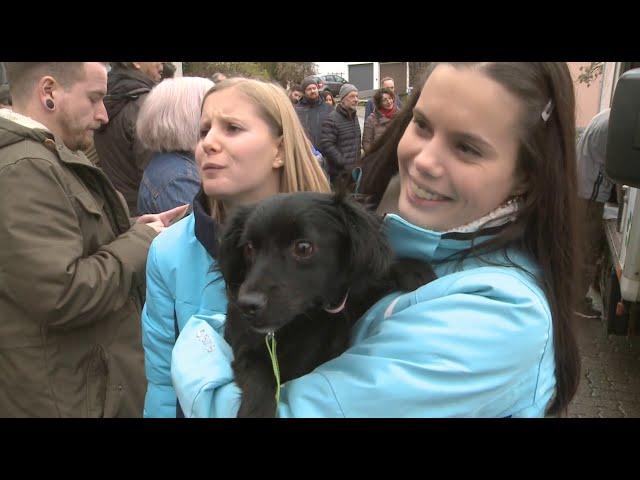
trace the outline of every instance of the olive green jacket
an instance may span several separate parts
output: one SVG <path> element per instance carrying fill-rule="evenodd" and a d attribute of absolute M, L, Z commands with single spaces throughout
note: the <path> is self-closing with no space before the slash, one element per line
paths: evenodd
<path fill-rule="evenodd" d="M 146 225 L 131 223 L 125 201 L 104 174 L 81 153 L 73 152 L 43 126 L 28 118 L 3 109 L 0 113 L 0 299 L 0 417 L 141 417 L 146 386 L 140 324 L 141 307 L 144 302 L 145 267 L 148 248 L 156 233 Z"/>

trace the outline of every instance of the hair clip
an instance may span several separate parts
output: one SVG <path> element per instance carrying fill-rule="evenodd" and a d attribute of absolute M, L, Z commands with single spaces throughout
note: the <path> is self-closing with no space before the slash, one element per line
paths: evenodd
<path fill-rule="evenodd" d="M 544 109 L 541 114 L 542 120 L 546 123 L 549 119 L 553 110 L 554 106 L 552 100 L 549 100 L 549 101 Z"/>

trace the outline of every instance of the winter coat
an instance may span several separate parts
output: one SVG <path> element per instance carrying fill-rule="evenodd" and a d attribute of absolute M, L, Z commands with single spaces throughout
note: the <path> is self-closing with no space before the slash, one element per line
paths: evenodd
<path fill-rule="evenodd" d="M 108 94 L 104 100 L 109 119 L 108 123 L 95 133 L 94 141 L 100 162 L 100 166 L 116 187 L 124 196 L 132 216 L 138 216 L 137 205 L 138 191 L 144 170 L 150 159 L 152 152 L 145 148 L 137 137 L 136 130 L 136 122 L 139 110 L 148 93 L 156 83 L 138 71 L 115 66 L 108 74 Z"/>
<path fill-rule="evenodd" d="M 376 140 L 382 135 L 389 125 L 393 118 L 389 119 L 376 110 L 367 117 L 365 121 L 362 142 L 365 153 L 367 153 Z"/>
<path fill-rule="evenodd" d="M 217 226 L 205 209 L 206 198 L 201 191 L 193 202 L 193 212 L 166 230 L 152 243 L 147 263 L 147 294 L 142 316 L 142 326 L 146 373 L 148 382 L 144 411 L 144 417 L 176 417 L 176 395 L 171 382 L 170 372 L 171 354 L 177 331 L 183 327 L 191 316 L 200 313 L 209 315 L 226 314 L 227 303 L 223 278 L 216 269 L 217 243 L 216 236 Z"/>
<path fill-rule="evenodd" d="M 355 166 L 360 159 L 361 151 L 361 132 L 358 118 L 356 112 L 346 109 L 343 105 L 339 104 L 334 111 L 332 111 L 323 124 L 322 129 L 322 138 L 319 148 L 325 157 L 329 168 L 329 173 L 332 179 L 338 174 Z"/>
<path fill-rule="evenodd" d="M 614 184 L 607 176 L 605 170 L 606 150 L 607 144 L 610 109 L 606 109 L 598 114 L 592 119 L 579 139 L 576 150 L 577 158 L 578 194 L 580 198 L 603 203 L 608 201 Z"/>
<path fill-rule="evenodd" d="M 310 102 L 307 97 L 303 97 L 295 106 L 295 110 L 306 133 L 309 139 L 314 146 L 319 148 L 322 134 L 322 126 L 324 121 L 330 113 L 334 111 L 331 105 L 326 104 L 320 96 L 316 102 Z"/>
<path fill-rule="evenodd" d="M 138 214 L 160 213 L 185 204 L 190 204 L 200 189 L 201 181 L 193 153 L 187 152 L 166 152 L 153 154 L 150 162 L 144 172 L 140 186 L 137 205 Z"/>
<path fill-rule="evenodd" d="M 443 262 L 434 264 L 438 278 L 412 292 L 389 294 L 377 302 L 354 326 L 350 346 L 343 354 L 321 365 L 310 373 L 282 385 L 277 416 L 286 417 L 542 417 L 554 394 L 556 382 L 552 322 L 549 304 L 536 278 L 541 273 L 531 258 L 518 251 L 509 250 L 510 260 L 532 274 L 506 264 L 504 255 L 497 252 L 484 258 L 500 265 L 489 264 L 470 257 L 460 265 L 449 257 L 471 246 L 470 232 L 440 233 L 422 229 L 393 214 L 385 216 L 385 230 L 397 257 Z M 233 380 L 231 349 L 224 339 L 224 316 L 195 315 L 183 328 L 173 350 L 171 370 L 173 383 L 187 417 L 235 417 L 241 392 Z M 488 234 L 475 239 L 476 245 L 492 237 Z"/>
<path fill-rule="evenodd" d="M 0 271 L 0 417 L 138 417 L 142 415 L 145 381 L 139 317 L 144 299 L 145 269 L 148 248 L 157 232 L 142 223 L 131 226 L 126 204 L 103 172 L 79 152 L 73 152 L 43 126 L 26 117 L 4 110 L 0 114 Z"/>
<path fill-rule="evenodd" d="M 373 97 L 367 101 L 365 108 L 365 114 L 364 118 L 367 119 L 369 118 L 370 114 L 376 111 L 375 103 Z M 402 107 L 402 102 L 399 95 L 395 95 L 395 104 L 397 109 L 400 110 Z"/>

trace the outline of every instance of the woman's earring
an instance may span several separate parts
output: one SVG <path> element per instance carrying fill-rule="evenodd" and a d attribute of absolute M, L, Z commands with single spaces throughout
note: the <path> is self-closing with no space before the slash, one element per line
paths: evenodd
<path fill-rule="evenodd" d="M 55 106 L 54 102 L 50 99 L 47 99 L 45 102 L 46 107 L 50 110 L 54 110 Z"/>

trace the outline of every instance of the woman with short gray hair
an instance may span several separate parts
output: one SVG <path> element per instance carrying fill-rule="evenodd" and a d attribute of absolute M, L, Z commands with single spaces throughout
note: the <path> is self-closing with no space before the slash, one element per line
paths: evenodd
<path fill-rule="evenodd" d="M 200 188 L 200 179 L 194 156 L 194 149 L 198 139 L 201 102 L 206 92 L 213 86 L 213 82 L 205 78 L 193 77 L 168 78 L 152 89 L 141 109 L 136 124 L 136 132 L 143 145 L 154 153 L 144 172 L 138 195 L 137 207 L 139 214 L 158 213 L 182 205 L 191 203 Z"/>

